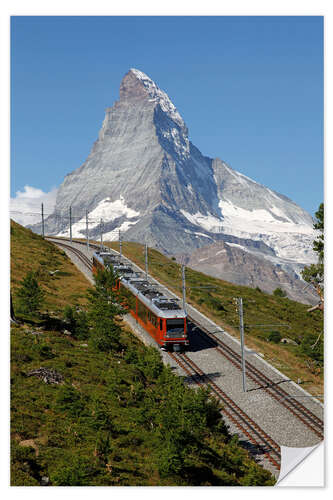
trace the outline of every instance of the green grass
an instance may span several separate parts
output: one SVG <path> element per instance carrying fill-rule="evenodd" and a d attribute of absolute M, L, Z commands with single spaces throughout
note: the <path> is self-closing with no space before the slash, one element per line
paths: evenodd
<path fill-rule="evenodd" d="M 13 296 L 14 308 L 17 304 L 16 295 L 16 291 L 20 287 L 20 283 L 29 270 L 37 273 L 37 278 L 45 293 L 46 298 L 44 310 L 51 309 L 56 314 L 62 311 L 66 304 L 75 302 L 79 304 L 86 304 L 85 292 L 87 288 L 90 284 L 83 274 L 77 272 L 75 265 L 69 260 L 64 252 L 51 243 L 45 240 L 40 236 L 12 221 L 11 222 L 11 291 Z M 48 272 L 58 270 L 61 272 L 52 275 Z"/>

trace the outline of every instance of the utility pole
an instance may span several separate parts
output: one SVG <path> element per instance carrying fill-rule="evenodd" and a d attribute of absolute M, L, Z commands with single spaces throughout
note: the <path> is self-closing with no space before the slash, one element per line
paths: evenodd
<path fill-rule="evenodd" d="M 145 266 L 146 280 L 148 280 L 148 247 L 146 243 L 145 245 Z"/>
<path fill-rule="evenodd" d="M 100 240 L 101 238 L 100 249 L 102 252 L 103 248 L 103 220 L 101 217 L 100 222 Z"/>
<path fill-rule="evenodd" d="M 186 313 L 186 292 L 185 275 L 185 266 L 186 265 L 182 264 L 182 286 L 183 304 L 183 308 L 185 315 Z"/>
<path fill-rule="evenodd" d="M 45 235 L 44 230 L 44 210 L 43 203 L 41 203 L 41 208 L 42 224 L 42 237 L 44 238 Z"/>
<path fill-rule="evenodd" d="M 240 335 L 241 345 L 242 369 L 242 375 L 243 391 L 245 392 L 247 391 L 246 384 L 246 377 L 245 356 L 244 335 L 244 331 L 243 310 L 243 303 L 242 298 L 238 298 L 238 302 L 239 322 Z"/>
<path fill-rule="evenodd" d="M 86 235 L 87 249 L 89 252 L 89 236 L 88 219 L 88 212 L 86 209 Z"/>
<path fill-rule="evenodd" d="M 121 231 L 119 228 L 119 252 L 121 258 L 122 256 L 122 244 L 121 235 Z"/>
<path fill-rule="evenodd" d="M 70 229 L 70 243 L 72 243 L 72 208 L 70 205 L 69 211 L 69 215 Z"/>

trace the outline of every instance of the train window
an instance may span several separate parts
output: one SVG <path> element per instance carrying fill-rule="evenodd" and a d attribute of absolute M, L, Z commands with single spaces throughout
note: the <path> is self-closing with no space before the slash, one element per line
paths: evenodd
<path fill-rule="evenodd" d="M 164 320 L 160 319 L 160 330 L 163 330 L 163 321 Z"/>
<path fill-rule="evenodd" d="M 138 315 L 145 323 L 147 320 L 147 309 L 144 304 L 142 304 L 139 300 L 138 302 Z"/>
<path fill-rule="evenodd" d="M 157 321 L 157 318 L 149 309 L 148 312 L 148 318 L 149 320 L 156 329 L 158 325 Z"/>
<path fill-rule="evenodd" d="M 182 318 L 178 318 L 176 319 L 167 319 L 167 332 L 174 331 L 175 331 L 179 332 L 184 331 L 184 319 Z"/>

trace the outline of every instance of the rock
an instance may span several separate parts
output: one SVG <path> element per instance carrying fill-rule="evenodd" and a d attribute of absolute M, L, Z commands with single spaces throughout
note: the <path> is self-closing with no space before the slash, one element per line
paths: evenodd
<path fill-rule="evenodd" d="M 70 331 L 65 329 L 63 332 L 65 335 L 72 335 L 72 331 L 71 333 Z"/>
<path fill-rule="evenodd" d="M 48 476 L 43 476 L 41 479 L 41 483 L 40 481 L 41 486 L 48 486 L 50 482 L 50 480 Z"/>
<path fill-rule="evenodd" d="M 19 445 L 23 447 L 30 447 L 34 448 L 37 457 L 39 455 L 39 451 L 38 447 L 33 439 L 27 439 L 29 440 L 24 440 L 19 442 Z"/>
<path fill-rule="evenodd" d="M 81 347 L 88 347 L 88 344 L 84 343 L 86 344 L 80 344 Z"/>
<path fill-rule="evenodd" d="M 30 371 L 27 375 L 28 377 L 32 376 L 36 376 L 41 379 L 44 383 L 49 384 L 60 384 L 63 382 L 64 378 L 61 374 L 57 372 L 53 369 L 44 368 L 40 368 L 35 370 Z"/>
<path fill-rule="evenodd" d="M 282 338 L 280 342 L 280 343 L 289 344 L 296 345 L 297 347 L 298 343 L 293 340 L 289 338 Z"/>

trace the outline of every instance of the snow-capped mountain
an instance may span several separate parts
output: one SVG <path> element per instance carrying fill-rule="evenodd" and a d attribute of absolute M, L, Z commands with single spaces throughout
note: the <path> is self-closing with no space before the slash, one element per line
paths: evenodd
<path fill-rule="evenodd" d="M 55 212 L 45 221 L 48 233 L 64 235 L 69 234 L 68 221 L 68 210 L 72 207 L 73 221 L 73 236 L 85 236 L 85 212 L 89 211 L 89 229 L 91 237 L 97 237 L 101 229 L 100 219 L 103 219 L 103 240 L 118 239 L 120 230 L 124 239 L 145 242 L 169 254 L 188 254 L 196 249 L 221 241 L 227 242 L 258 258 L 263 258 L 288 270 L 296 271 L 306 263 L 316 261 L 312 251 L 313 222 L 309 214 L 289 199 L 263 186 L 234 170 L 221 160 L 206 157 L 189 141 L 188 130 L 181 116 L 167 95 L 147 75 L 136 69 L 131 69 L 124 77 L 121 83 L 119 100 L 111 107 L 106 109 L 105 117 L 97 139 L 87 159 L 81 167 L 66 176 L 58 191 Z"/>

